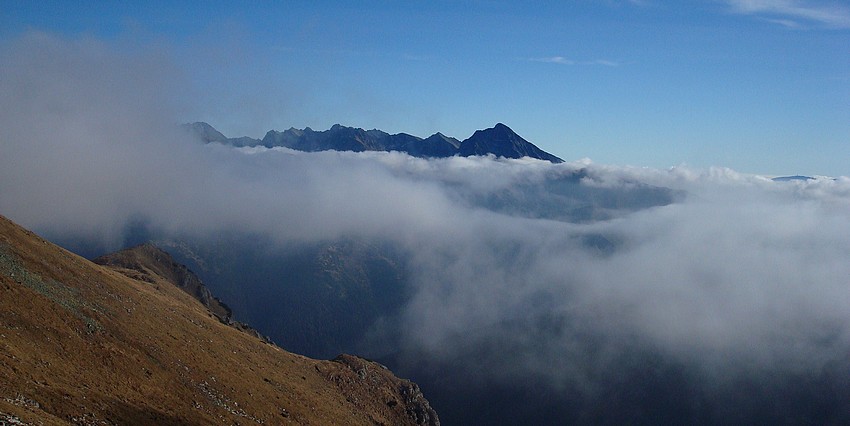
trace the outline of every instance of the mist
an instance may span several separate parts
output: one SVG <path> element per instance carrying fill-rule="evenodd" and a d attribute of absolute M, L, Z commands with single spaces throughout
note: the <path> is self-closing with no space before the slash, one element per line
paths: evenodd
<path fill-rule="evenodd" d="M 374 351 L 413 353 L 437 362 L 489 363 L 471 374 L 474 380 L 540 382 L 554 389 L 573 389 L 590 394 L 597 391 L 599 371 L 622 362 L 624 353 L 650 352 L 721 388 L 742 375 L 817 375 L 845 365 L 850 342 L 850 178 L 781 182 L 722 168 L 701 170 L 678 167 L 664 170 L 602 165 L 586 160 L 558 164 L 487 157 L 420 159 L 397 153 L 296 152 L 287 149 L 243 148 L 201 143 L 180 128 L 180 87 L 191 85 L 166 54 L 143 50 L 127 53 L 113 44 L 87 39 L 68 40 L 41 33 L 31 33 L 0 47 L 0 213 L 52 239 L 86 241 L 104 251 L 122 248 L 129 229 L 140 224 L 164 235 L 201 236 L 227 232 L 261 235 L 280 246 L 353 237 L 393 242 L 410 254 L 412 294 L 395 326 L 376 331 L 376 341 L 392 341 L 392 348 L 376 344 Z"/>

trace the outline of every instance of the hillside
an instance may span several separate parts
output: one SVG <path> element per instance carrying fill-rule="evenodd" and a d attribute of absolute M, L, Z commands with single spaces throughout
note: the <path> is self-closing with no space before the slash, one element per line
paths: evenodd
<path fill-rule="evenodd" d="M 232 317 L 232 312 L 226 305 L 213 296 L 196 275 L 185 266 L 174 261 L 169 254 L 151 244 L 144 244 L 93 259 L 94 263 L 116 270 L 129 277 L 155 284 L 157 277 L 162 278 L 193 296 L 222 321 L 226 322 Z"/>
<path fill-rule="evenodd" d="M 223 323 L 197 300 L 151 268 L 146 268 L 143 281 L 88 261 L 58 247 L 0 216 L 0 421 L 51 425 L 74 424 L 394 424 L 439 424 L 439 420 L 415 384 L 395 377 L 381 365 L 345 354 L 332 361 L 319 361 L 292 354 Z"/>

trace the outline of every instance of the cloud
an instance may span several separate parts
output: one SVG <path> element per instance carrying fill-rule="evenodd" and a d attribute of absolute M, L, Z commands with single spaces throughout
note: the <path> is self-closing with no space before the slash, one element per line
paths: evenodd
<path fill-rule="evenodd" d="M 454 335 L 469 338 L 470 330 L 496 328 L 504 320 L 534 316 L 528 308 L 538 303 L 555 314 L 595 317 L 600 332 L 613 331 L 643 336 L 683 359 L 736 355 L 783 368 L 810 367 L 819 333 L 797 334 L 795 329 L 829 325 L 840 328 L 833 356 L 848 344 L 848 317 L 841 306 L 848 301 L 841 283 L 849 269 L 836 253 L 850 246 L 850 226 L 844 224 L 847 183 L 823 182 L 809 186 L 785 186 L 749 178 L 720 180 L 708 173 L 683 180 L 676 171 L 660 174 L 673 186 L 688 188 L 690 195 L 685 202 L 643 210 L 608 221 L 579 226 L 573 224 L 523 221 L 515 218 L 482 215 L 468 225 L 470 229 L 449 239 L 438 258 L 425 260 L 422 269 L 428 271 L 405 327 L 418 331 L 411 340 L 440 354 Z M 584 231 L 619 240 L 619 246 L 611 256 L 598 257 L 574 237 Z M 492 247 L 514 247 L 503 254 Z"/>
<path fill-rule="evenodd" d="M 561 56 L 553 56 L 551 57 L 530 58 L 529 61 L 536 62 L 551 63 L 568 65 L 572 65 L 576 63 L 575 61 L 566 58 Z"/>
<path fill-rule="evenodd" d="M 168 235 L 217 235 L 230 232 L 261 236 L 281 245 L 349 237 L 391 241 L 409 254 L 411 297 L 391 333 L 398 351 L 427 360 L 469 368 L 469 375 L 502 383 L 526 383 L 557 390 L 578 389 L 590 396 L 623 371 L 644 371 L 647 365 L 683 370 L 688 386 L 735 395 L 733 384 L 742 377 L 801 377 L 828 380 L 822 393 L 842 384 L 835 372 L 846 371 L 850 339 L 850 292 L 846 291 L 850 268 L 850 178 L 781 182 L 722 168 L 698 170 L 681 167 L 664 170 L 607 166 L 584 161 L 560 164 L 481 157 L 426 160 L 395 153 L 302 153 L 285 149 L 235 148 L 190 140 L 172 119 L 179 107 L 172 104 L 175 92 L 186 83 L 163 54 L 123 54 L 121 47 L 88 40 L 65 40 L 35 32 L 0 47 L 0 145 L 0 213 L 49 236 L 87 239 L 113 249 L 121 245 L 128 229 L 139 223 Z"/>
<path fill-rule="evenodd" d="M 764 20 L 768 22 L 776 23 L 776 24 L 784 26 L 788 28 L 795 29 L 801 28 L 802 26 L 801 24 L 795 21 L 787 19 L 773 19 L 765 18 Z"/>
<path fill-rule="evenodd" d="M 125 218 L 148 201 L 151 186 L 166 185 L 186 174 L 168 151 L 179 153 L 185 149 L 173 142 L 172 120 L 179 108 L 176 98 L 181 91 L 180 85 L 173 85 L 177 72 L 164 54 L 131 46 L 115 47 L 93 39 L 61 40 L 43 33 L 30 33 L 19 39 L 0 46 L 4 64 L 0 88 L 4 94 L 0 109 L 3 124 L 2 139 L 3 163 L 0 178 L 3 182 L 0 198 L 4 212 L 31 226 L 49 225 L 113 239 L 121 230 L 116 218 Z M 57 219 L 67 214 L 66 225 Z"/>
<path fill-rule="evenodd" d="M 66 40 L 34 32 L 2 47 L 4 67 L 0 89 L 4 94 L 1 106 L 3 128 L 0 179 L 0 211 L 14 220 L 54 236 L 81 236 L 112 249 L 121 244 L 125 228 L 139 222 L 170 231 L 210 232 L 223 226 L 252 230 L 273 229 L 279 238 L 334 237 L 348 229 L 361 227 L 367 233 L 401 217 L 427 224 L 431 216 L 425 208 L 440 209 L 440 199 L 428 200 L 427 194 L 436 190 L 415 182 L 416 192 L 372 166 L 370 161 L 352 161 L 346 153 L 324 153 L 306 158 L 295 153 L 273 150 L 261 155 L 218 146 L 205 146 L 192 140 L 178 126 L 179 107 L 170 101 L 181 88 L 189 85 L 164 56 L 149 54 L 125 56 L 123 47 L 90 40 Z M 338 227 L 329 225 L 342 209 L 348 210 Z M 372 209 L 381 206 L 387 213 L 374 217 Z M 393 210 L 406 211 L 411 214 L 389 215 Z M 302 209 L 313 210 L 316 214 L 300 215 Z M 366 199 L 370 202 L 361 209 L 355 207 Z M 278 218 L 289 217 L 285 227 Z M 350 179 L 350 173 L 363 179 Z"/>
<path fill-rule="evenodd" d="M 798 27 L 800 20 L 830 28 L 843 29 L 850 28 L 850 9 L 845 5 L 833 2 L 817 1 L 783 0 L 727 0 L 733 11 L 741 14 L 765 16 L 771 21 L 790 27 Z"/>
<path fill-rule="evenodd" d="M 549 63 L 565 65 L 600 65 L 613 67 L 620 66 L 620 62 L 602 59 L 587 61 L 576 61 L 560 56 L 553 56 L 549 57 L 528 58 L 528 61 L 535 62 Z"/>

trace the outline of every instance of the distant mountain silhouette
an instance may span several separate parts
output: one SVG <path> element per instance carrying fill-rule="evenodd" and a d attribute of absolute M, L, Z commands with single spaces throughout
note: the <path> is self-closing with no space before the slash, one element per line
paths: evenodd
<path fill-rule="evenodd" d="M 771 180 L 778 182 L 797 181 L 802 181 L 815 180 L 815 178 L 807 176 L 797 175 L 793 175 L 795 176 L 786 176 L 776 177 Z"/>
<path fill-rule="evenodd" d="M 193 123 L 184 124 L 183 127 L 206 143 L 216 142 L 223 143 L 227 143 L 229 139 L 210 125 L 204 122 L 195 122 Z"/>
<path fill-rule="evenodd" d="M 476 131 L 471 137 L 463 141 L 437 133 L 425 139 L 405 133 L 391 134 L 376 129 L 368 130 L 336 124 L 326 131 L 316 131 L 308 127 L 304 129 L 291 128 L 284 131 L 271 130 L 260 140 L 246 137 L 228 138 L 206 123 L 196 122 L 183 126 L 206 143 L 216 142 L 239 146 L 248 146 L 283 147 L 308 152 L 324 151 L 328 150 L 362 152 L 367 151 L 396 151 L 422 158 L 442 158 L 456 156 L 494 155 L 498 157 L 511 158 L 529 157 L 561 164 L 563 160 L 542 150 L 518 135 L 507 126 L 501 123 L 489 129 Z"/>
<path fill-rule="evenodd" d="M 229 144 L 235 146 L 254 146 L 261 143 L 260 139 L 256 139 L 245 136 L 236 138 L 229 138 L 225 136 L 210 125 L 204 122 L 195 122 L 193 123 L 184 124 L 182 127 L 194 136 L 198 138 L 205 143 L 216 143 Z"/>
<path fill-rule="evenodd" d="M 419 149 L 422 155 L 417 155 L 418 153 L 412 150 L 407 152 L 415 156 L 426 156 L 441 157 L 448 157 L 456 154 L 460 145 L 460 141 L 452 137 L 446 136 L 439 132 L 423 140 L 412 148 Z"/>
<path fill-rule="evenodd" d="M 549 161 L 555 163 L 562 163 L 563 160 L 540 149 L 536 146 L 522 138 L 507 126 L 499 122 L 493 128 L 477 131 L 469 138 L 463 141 L 459 148 L 459 155 L 464 156 L 484 155 L 492 154 L 498 157 L 513 158 L 530 157 Z"/>

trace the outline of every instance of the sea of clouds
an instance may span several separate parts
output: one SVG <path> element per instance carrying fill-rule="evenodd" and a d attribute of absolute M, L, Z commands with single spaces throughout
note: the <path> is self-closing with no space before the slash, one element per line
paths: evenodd
<path fill-rule="evenodd" d="M 450 361 L 497 343 L 504 353 L 490 356 L 487 374 L 507 380 L 538 375 L 555 386 L 592 386 L 592 370 L 618 361 L 625 348 L 643 348 L 720 381 L 747 371 L 812 375 L 848 358 L 850 342 L 850 179 L 843 177 L 783 182 L 721 168 L 697 170 L 681 166 L 664 170 L 594 164 L 588 160 L 555 164 L 527 159 L 509 160 L 488 157 L 420 159 L 397 153 L 303 153 L 281 148 L 239 148 L 198 142 L 177 125 L 179 76 L 166 56 L 143 50 L 128 52 L 94 39 L 68 39 L 32 32 L 0 48 L 0 214 L 51 238 L 84 240 L 105 250 L 120 248 L 128 228 L 139 223 L 164 234 L 193 235 L 233 232 L 264 235 L 280 245 L 352 237 L 393 241 L 410 254 L 412 295 L 394 332 L 404 350 Z M 536 199 L 535 187 L 562 182 L 570 193 L 560 198 L 567 209 L 591 208 L 591 215 L 578 218 L 514 205 Z M 636 204 L 634 194 L 658 195 L 658 202 Z"/>

